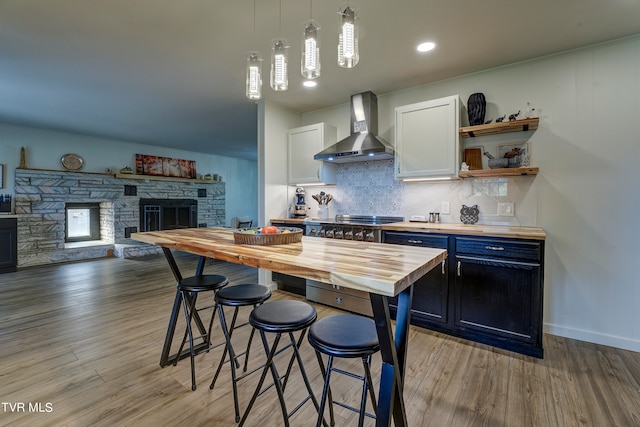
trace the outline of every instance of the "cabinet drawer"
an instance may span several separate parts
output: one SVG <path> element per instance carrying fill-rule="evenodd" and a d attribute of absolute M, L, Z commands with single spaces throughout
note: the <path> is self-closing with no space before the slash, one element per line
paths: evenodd
<path fill-rule="evenodd" d="M 383 242 L 385 243 L 406 245 L 430 247 L 442 249 L 447 249 L 448 236 L 444 235 L 437 235 L 426 233 L 416 233 L 394 232 L 384 231 Z"/>
<path fill-rule="evenodd" d="M 346 294 L 354 296 L 360 298 L 369 300 L 369 296 L 368 292 L 363 291 L 359 290 L 342 287 L 335 285 L 314 280 L 307 279 L 306 284 L 307 288 L 312 287 L 324 290 Z"/>
<path fill-rule="evenodd" d="M 362 292 L 361 295 L 366 297 L 356 296 L 332 289 L 329 284 L 329 288 L 324 287 L 322 288 L 308 285 L 306 291 L 306 298 L 312 301 L 349 311 L 368 316 L 372 316 L 373 314 L 370 300 L 368 297 L 368 293 Z M 348 289 L 340 289 L 345 291 Z"/>
<path fill-rule="evenodd" d="M 495 258 L 514 259 L 534 261 L 541 261 L 542 255 L 542 246 L 540 242 L 476 238 L 455 238 L 455 250 L 456 254 L 467 254 Z"/>

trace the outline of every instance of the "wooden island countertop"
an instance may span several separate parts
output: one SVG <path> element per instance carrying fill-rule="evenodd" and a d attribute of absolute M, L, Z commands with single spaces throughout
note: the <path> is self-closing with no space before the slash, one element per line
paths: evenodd
<path fill-rule="evenodd" d="M 409 286 L 445 259 L 447 255 L 446 250 L 431 248 L 342 240 L 302 237 L 302 242 L 293 244 L 264 246 L 234 244 L 233 229 L 225 228 L 196 228 L 153 232 L 133 233 L 130 238 L 138 241 L 221 260 L 315 280 L 386 296 L 394 296 Z"/>
<path fill-rule="evenodd" d="M 138 233 L 131 234 L 131 239 L 161 246 L 176 280 L 180 281 L 182 276 L 172 254 L 172 249 L 201 255 L 196 274 L 202 275 L 204 267 L 204 259 L 211 258 L 260 268 L 324 282 L 369 293 L 382 361 L 376 418 L 376 427 L 389 427 L 392 422 L 398 427 L 405 427 L 409 424 L 402 394 L 404 379 L 413 294 L 413 283 L 443 262 L 447 256 L 446 250 L 432 248 L 307 237 L 303 237 L 300 243 L 266 246 L 235 244 L 232 228 L 189 228 L 185 229 Z M 160 365 L 165 366 L 185 354 L 169 355 L 182 300 L 182 293 L 177 291 L 161 356 Z M 388 297 L 397 295 L 397 309 L 394 325 L 390 317 Z M 207 333 L 203 325 L 201 332 Z"/>

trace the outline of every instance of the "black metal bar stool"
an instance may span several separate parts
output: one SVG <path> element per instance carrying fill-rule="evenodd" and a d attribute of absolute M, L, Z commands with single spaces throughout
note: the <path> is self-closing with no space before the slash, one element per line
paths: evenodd
<path fill-rule="evenodd" d="M 324 409 L 328 396 L 331 425 L 335 425 L 333 407 L 334 403 L 347 409 L 359 413 L 358 427 L 362 427 L 365 415 L 372 418 L 376 416 L 366 412 L 367 390 L 373 406 L 373 412 L 377 412 L 376 398 L 373 390 L 370 369 L 371 356 L 380 350 L 375 323 L 372 319 L 352 314 L 343 314 L 326 317 L 317 321 L 310 327 L 308 338 L 309 342 L 316 351 L 316 355 L 324 378 L 325 378 L 318 419 L 316 426 L 320 426 L 323 419 Z M 336 372 L 361 380 L 363 384 L 361 399 L 359 409 L 332 400 L 330 385 L 331 372 Z M 335 357 L 342 358 L 361 358 L 365 375 L 361 376 L 334 367 L 333 362 Z M 323 362 L 321 353 L 329 355 L 326 371 Z"/>
<path fill-rule="evenodd" d="M 219 290 L 228 284 L 228 280 L 226 276 L 220 275 L 197 275 L 180 280 L 177 285 L 177 292 L 181 294 L 182 298 L 182 303 L 186 321 L 186 331 L 177 354 L 181 354 L 185 344 L 188 338 L 189 344 L 189 353 L 191 364 L 192 390 L 196 390 L 195 369 L 195 361 L 196 349 L 194 345 L 194 340 L 199 338 L 203 340 L 199 352 L 209 350 L 211 346 L 211 333 L 216 310 L 215 295 Z M 196 307 L 197 298 L 200 292 L 213 292 L 213 305 L 198 309 Z M 208 329 L 205 329 L 197 312 L 212 308 L 211 316 Z M 193 334 L 192 322 L 194 322 L 202 334 L 196 337 Z M 177 365 L 179 357 L 176 357 L 173 362 L 174 366 Z"/>
<path fill-rule="evenodd" d="M 237 387 L 237 382 L 254 372 L 262 368 L 262 365 L 247 373 L 248 362 L 251 344 L 255 333 L 255 328 L 252 327 L 246 349 L 243 353 L 236 353 L 232 344 L 232 337 L 234 330 L 250 324 L 246 322 L 236 326 L 239 308 L 245 306 L 251 306 L 255 308 L 271 297 L 271 290 L 266 286 L 255 284 L 240 284 L 222 289 L 216 293 L 215 298 L 217 305 L 219 321 L 226 340 L 226 346 L 212 381 L 209 388 L 213 389 L 226 358 L 227 352 L 229 353 L 229 361 L 231 368 L 232 381 L 236 422 L 240 422 L 240 417 Z M 234 307 L 233 317 L 230 326 L 227 325 L 224 309 L 225 306 Z M 245 356 L 244 366 L 242 375 L 238 376 L 235 368 L 239 368 L 238 357 L 243 355 Z"/>
<path fill-rule="evenodd" d="M 309 326 L 313 324 L 317 316 L 315 308 L 306 302 L 294 300 L 280 300 L 265 303 L 254 309 L 249 318 L 249 323 L 259 331 L 267 357 L 261 377 L 254 393 L 240 422 L 240 426 L 243 426 L 257 397 L 272 386 L 276 388 L 281 408 L 285 426 L 289 426 L 289 418 L 310 399 L 319 411 L 319 406 L 311 388 L 299 351 L 299 347 L 303 340 Z M 292 412 L 288 413 L 284 397 L 284 392 L 293 364 L 296 359 L 309 394 L 294 408 Z M 290 347 L 294 350 L 285 375 L 279 376 L 273 357 Z M 262 391 L 262 387 L 268 371 L 271 371 L 274 382 Z M 282 334 L 288 334 L 290 342 L 278 351 L 278 347 Z M 276 334 L 270 349 L 266 335 L 267 331 Z M 295 341 L 294 332 L 300 331 L 299 339 Z"/>

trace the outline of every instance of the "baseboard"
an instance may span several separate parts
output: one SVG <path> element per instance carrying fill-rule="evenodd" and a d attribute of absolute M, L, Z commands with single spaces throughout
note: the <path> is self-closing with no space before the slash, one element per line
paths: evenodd
<path fill-rule="evenodd" d="M 618 348 L 631 351 L 640 352 L 640 340 L 636 340 L 623 337 L 599 333 L 591 331 L 545 323 L 544 326 L 544 332 L 554 335 L 589 342 Z"/>

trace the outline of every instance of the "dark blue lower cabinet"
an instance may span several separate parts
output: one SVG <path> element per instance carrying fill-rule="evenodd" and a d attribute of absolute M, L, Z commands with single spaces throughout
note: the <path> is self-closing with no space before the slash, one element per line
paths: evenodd
<path fill-rule="evenodd" d="M 420 325 L 434 323 L 443 325 L 449 323 L 449 284 L 448 259 L 443 264 L 433 269 L 414 284 L 414 291 L 412 307 L 412 324 Z M 383 242 L 387 243 L 431 247 L 442 249 L 448 249 L 448 235 L 425 235 L 417 233 L 389 232 L 383 232 Z M 393 297 L 390 301 L 391 314 L 395 316 L 397 303 L 397 299 Z"/>
<path fill-rule="evenodd" d="M 489 238 L 469 236 L 387 231 L 383 235 L 383 241 L 390 243 L 428 246 L 442 248 L 445 241 L 448 257 L 444 275 L 439 268 L 433 270 L 415 284 L 412 311 L 412 323 L 415 325 L 539 358 L 543 357 L 542 331 L 543 311 L 543 276 L 544 242 L 516 239 Z"/>
<path fill-rule="evenodd" d="M 17 272 L 17 218 L 0 218 L 0 273 Z"/>
<path fill-rule="evenodd" d="M 445 260 L 445 265 L 434 269 L 417 281 L 414 285 L 414 292 L 412 308 L 412 317 L 414 325 L 417 321 L 432 322 L 446 324 L 448 321 L 448 276 Z M 397 298 L 390 299 L 390 307 L 395 316 L 397 302 Z"/>
<path fill-rule="evenodd" d="M 454 325 L 459 328 L 487 336 L 487 343 L 516 351 L 531 348 L 531 352 L 524 352 L 531 355 L 541 357 L 542 343 L 542 316 L 541 268 L 539 264 L 498 261 L 490 259 L 456 256 L 455 303 Z"/>

